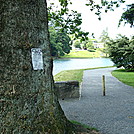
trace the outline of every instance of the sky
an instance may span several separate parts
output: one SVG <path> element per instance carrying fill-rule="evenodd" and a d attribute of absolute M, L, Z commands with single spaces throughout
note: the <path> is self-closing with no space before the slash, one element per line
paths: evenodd
<path fill-rule="evenodd" d="M 69 6 L 70 11 L 72 9 L 77 11 L 82 14 L 82 23 L 81 27 L 83 31 L 88 32 L 89 32 L 91 36 L 91 34 L 94 33 L 96 39 L 100 39 L 99 38 L 102 33 L 102 31 L 107 29 L 108 31 L 109 36 L 112 38 L 116 38 L 117 34 L 127 35 L 125 36 L 130 37 L 133 35 L 134 35 L 134 28 L 130 28 L 130 25 L 128 24 L 127 23 L 124 27 L 124 23 L 122 22 L 120 27 L 118 27 L 118 23 L 121 16 L 124 10 L 122 9 L 127 6 L 125 5 L 128 4 L 132 4 L 133 2 L 133 0 L 126 0 L 126 4 L 122 4 L 122 6 L 116 9 L 114 10 L 116 11 L 110 11 L 107 13 L 102 13 L 101 17 L 101 21 L 98 20 L 98 16 L 94 14 L 95 13 L 90 11 L 90 7 L 86 6 L 85 7 L 86 0 L 71 0 L 73 4 Z M 52 0 L 54 1 L 56 0 Z"/>
<path fill-rule="evenodd" d="M 86 0 L 81 0 L 81 2 L 78 2 L 78 0 L 72 0 L 73 4 L 69 7 L 73 9 L 73 10 L 77 10 L 78 12 L 82 13 L 82 25 L 81 27 L 83 31 L 91 33 L 94 33 L 95 37 L 98 38 L 99 38 L 103 30 L 109 29 L 108 30 L 109 36 L 112 38 L 116 38 L 117 34 L 127 35 L 125 36 L 130 37 L 133 35 L 134 35 L 134 28 L 130 28 L 130 25 L 128 24 L 126 24 L 125 27 L 123 21 L 120 27 L 118 27 L 118 23 L 123 11 L 125 11 L 121 8 L 125 7 L 126 4 L 123 5 L 119 8 L 115 9 L 115 11 L 110 11 L 107 13 L 103 13 L 101 16 L 101 21 L 98 20 L 98 16 L 94 14 L 95 13 L 90 11 L 90 7 L 84 5 L 85 1 Z M 127 4 L 129 4 L 133 3 L 133 0 L 126 0 Z"/>

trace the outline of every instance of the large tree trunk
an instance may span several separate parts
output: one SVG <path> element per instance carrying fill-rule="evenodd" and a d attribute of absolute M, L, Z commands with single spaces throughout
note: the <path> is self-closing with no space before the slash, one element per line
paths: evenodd
<path fill-rule="evenodd" d="M 0 134 L 59 134 L 72 133 L 67 130 L 68 122 L 59 104 L 55 93 L 52 74 L 52 62 L 50 54 L 50 50 L 48 34 L 47 9 L 46 0 L 0 0 Z M 32 64 L 31 52 L 31 48 L 41 48 L 43 55 L 43 69 L 37 68 L 35 71 Z"/>

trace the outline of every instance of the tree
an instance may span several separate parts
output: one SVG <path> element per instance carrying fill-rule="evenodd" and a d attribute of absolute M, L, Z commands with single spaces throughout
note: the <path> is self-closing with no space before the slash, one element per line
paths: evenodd
<path fill-rule="evenodd" d="M 108 28 L 105 29 L 107 30 L 103 30 L 100 37 L 100 41 L 106 44 L 110 39 L 110 38 L 108 34 Z"/>
<path fill-rule="evenodd" d="M 62 32 L 59 30 L 55 30 L 54 27 L 49 27 L 50 37 L 50 44 L 52 52 L 51 51 L 52 56 L 59 57 L 69 53 L 71 49 L 71 40 L 69 36 L 64 32 Z"/>
<path fill-rule="evenodd" d="M 80 48 L 81 50 L 81 42 L 78 40 L 76 40 L 73 45 L 74 45 L 75 48 Z"/>
<path fill-rule="evenodd" d="M 129 4 L 131 5 L 127 5 L 127 10 L 123 13 L 119 22 L 119 26 L 120 25 L 122 21 L 125 21 L 125 25 L 127 23 L 129 23 L 132 28 L 134 25 L 134 4 Z"/>
<path fill-rule="evenodd" d="M 88 47 L 86 48 L 90 50 L 94 49 L 93 41 L 89 39 L 86 45 Z"/>
<path fill-rule="evenodd" d="M 62 48 L 63 54 L 60 55 L 62 56 L 66 53 L 67 55 L 70 51 L 71 47 L 70 48 L 71 43 L 71 39 L 70 38 L 66 33 L 62 32 L 58 32 L 57 35 L 57 42 L 60 42 L 62 44 Z"/>
<path fill-rule="evenodd" d="M 107 42 L 111 41 L 110 40 L 110 38 L 108 34 L 108 29 L 106 27 L 106 30 L 103 30 L 102 33 L 100 37 L 100 41 L 104 43 L 104 49 L 100 50 L 107 55 L 105 56 L 107 57 L 109 52 L 108 51 L 108 47 Z"/>
<path fill-rule="evenodd" d="M 71 12 L 68 8 L 68 4 L 73 4 L 69 1 L 71 0 L 59 0 L 60 4 L 62 8 L 55 9 L 55 7 L 54 3 L 50 3 L 50 7 L 48 7 L 48 16 L 49 24 L 51 25 L 62 32 L 69 34 L 73 34 L 75 35 L 74 39 L 76 39 L 80 37 L 81 39 L 81 41 L 83 41 L 87 39 L 88 39 L 87 36 L 89 34 L 88 32 L 84 32 L 82 31 L 80 26 L 82 23 L 81 13 L 76 12 L 78 11 L 71 10 Z"/>
<path fill-rule="evenodd" d="M 130 71 L 134 71 L 134 57 L 133 59 L 134 55 L 134 42 L 133 37 L 130 41 L 127 37 L 120 35 L 119 35 L 116 40 L 110 40 L 108 44 L 109 48 L 109 57 L 110 57 L 117 67 L 124 67 L 126 70 Z"/>
<path fill-rule="evenodd" d="M 55 134 L 72 133 L 70 124 L 66 118 L 61 108 L 57 99 L 56 92 L 54 89 L 54 86 L 52 74 L 52 61 L 50 51 L 50 45 L 48 35 L 47 7 L 45 0 L 19 0 L 15 1 L 11 0 L 1 0 L 0 3 L 0 60 L 0 134 L 12 134 L 10 133 L 18 134 L 46 134 L 44 133 Z M 36 60 L 36 58 L 40 53 L 39 57 L 43 57 L 43 69 L 39 66 L 34 70 L 32 60 Z M 39 53 L 35 53 L 35 58 L 31 59 L 31 48 L 39 48 L 34 50 Z"/>

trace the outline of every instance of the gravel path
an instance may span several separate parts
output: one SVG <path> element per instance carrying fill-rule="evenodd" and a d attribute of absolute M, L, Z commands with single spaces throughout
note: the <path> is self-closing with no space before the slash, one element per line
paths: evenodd
<path fill-rule="evenodd" d="M 107 134 L 134 134 L 134 88 L 126 85 L 122 83 L 115 78 L 111 75 L 111 71 L 115 69 L 116 68 L 106 68 L 108 69 L 103 69 L 89 70 L 85 71 L 84 74 L 82 86 L 81 90 L 82 94 L 80 99 L 69 99 L 60 101 L 60 103 L 68 119 L 73 120 L 79 121 L 80 122 L 96 128 L 102 133 Z M 102 75 L 106 75 L 106 96 L 102 96 Z"/>

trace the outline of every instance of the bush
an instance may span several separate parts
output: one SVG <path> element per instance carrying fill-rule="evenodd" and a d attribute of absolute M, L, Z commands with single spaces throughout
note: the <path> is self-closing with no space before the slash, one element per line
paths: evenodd
<path fill-rule="evenodd" d="M 113 62 L 114 62 L 117 67 L 123 67 L 127 70 L 132 71 L 134 71 L 134 41 L 133 37 L 130 41 L 127 37 L 119 35 L 119 37 L 115 40 L 110 40 L 110 42 L 108 42 L 109 52 L 109 56 Z"/>
<path fill-rule="evenodd" d="M 96 52 L 96 50 L 92 49 L 87 50 L 90 52 Z"/>

